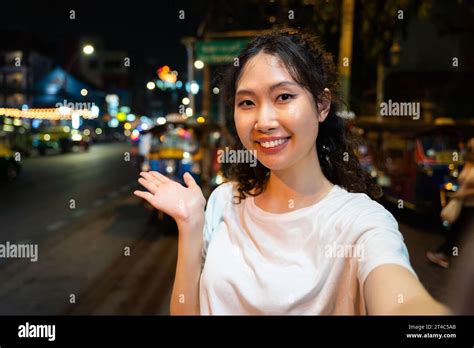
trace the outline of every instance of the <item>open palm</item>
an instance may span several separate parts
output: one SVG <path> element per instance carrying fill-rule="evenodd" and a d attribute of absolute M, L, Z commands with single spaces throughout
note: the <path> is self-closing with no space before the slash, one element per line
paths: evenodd
<path fill-rule="evenodd" d="M 203 213 L 206 202 L 201 190 L 193 178 L 189 173 L 185 173 L 183 177 L 186 187 L 155 171 L 140 173 L 139 183 L 145 187 L 148 191 L 134 191 L 135 195 L 144 199 L 157 209 L 160 210 L 174 218 L 178 222 L 187 220 L 195 214 Z"/>

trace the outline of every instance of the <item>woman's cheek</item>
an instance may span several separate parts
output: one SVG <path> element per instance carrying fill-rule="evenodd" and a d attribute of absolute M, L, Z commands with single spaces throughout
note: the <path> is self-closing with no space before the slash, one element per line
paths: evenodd
<path fill-rule="evenodd" d="M 237 134 L 238 136 L 245 148 L 250 149 L 252 148 L 252 138 L 251 140 L 253 126 L 249 120 L 245 120 L 240 117 L 236 114 L 235 121 L 236 128 Z"/>
<path fill-rule="evenodd" d="M 293 104 L 289 104 L 287 110 L 287 114 L 291 117 L 293 117 L 298 114 L 299 110 L 299 107 L 297 105 Z"/>
<path fill-rule="evenodd" d="M 299 140 L 297 144 L 301 151 L 305 150 L 307 147 L 311 147 L 316 141 L 317 136 L 318 132 L 318 123 L 315 115 L 311 113 L 306 114 L 302 113 L 295 113 L 292 118 L 288 122 L 288 128 L 296 135 Z M 297 135 L 304 135 L 301 137 Z"/>

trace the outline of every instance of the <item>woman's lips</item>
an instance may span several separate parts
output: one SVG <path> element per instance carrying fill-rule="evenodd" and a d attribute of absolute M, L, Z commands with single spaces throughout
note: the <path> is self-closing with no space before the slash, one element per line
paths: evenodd
<path fill-rule="evenodd" d="M 274 146 L 269 147 L 265 147 L 261 144 L 264 143 L 270 143 L 270 146 L 272 142 L 268 142 L 263 141 L 262 143 L 257 141 L 256 142 L 258 145 L 258 149 L 262 152 L 266 154 L 275 154 L 280 152 L 281 151 L 288 145 L 290 137 L 286 137 L 288 138 L 279 138 L 286 140 L 282 143 Z M 273 141 L 274 145 L 275 143 L 275 141 Z"/>

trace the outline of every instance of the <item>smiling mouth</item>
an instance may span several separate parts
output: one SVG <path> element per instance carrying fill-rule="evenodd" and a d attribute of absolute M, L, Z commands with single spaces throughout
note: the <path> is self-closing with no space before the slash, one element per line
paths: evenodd
<path fill-rule="evenodd" d="M 288 142 L 291 137 L 284 137 L 286 138 L 281 138 L 276 140 L 260 142 L 261 141 L 255 141 L 255 142 L 260 144 L 263 148 L 273 148 L 281 145 L 287 142 Z"/>

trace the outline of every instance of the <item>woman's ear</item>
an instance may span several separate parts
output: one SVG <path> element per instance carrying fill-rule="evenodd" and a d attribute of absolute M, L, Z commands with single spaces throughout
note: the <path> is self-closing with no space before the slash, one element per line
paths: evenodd
<path fill-rule="evenodd" d="M 329 89 L 327 88 L 326 87 L 320 97 L 320 101 L 317 103 L 318 111 L 318 120 L 319 122 L 323 122 L 325 120 L 329 113 L 331 105 L 331 93 Z"/>

